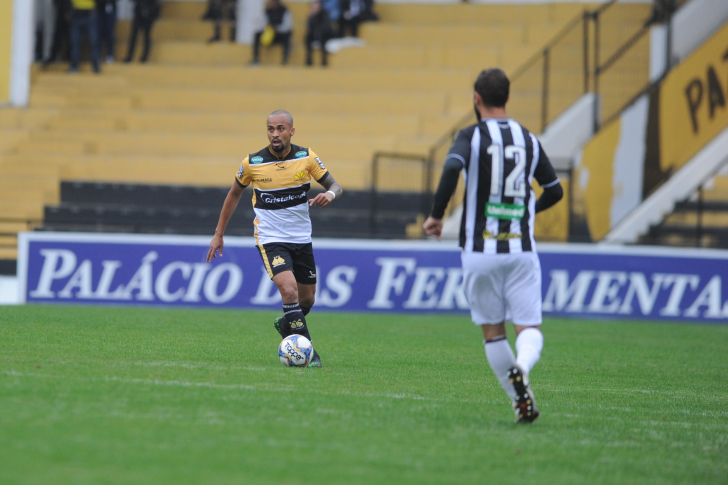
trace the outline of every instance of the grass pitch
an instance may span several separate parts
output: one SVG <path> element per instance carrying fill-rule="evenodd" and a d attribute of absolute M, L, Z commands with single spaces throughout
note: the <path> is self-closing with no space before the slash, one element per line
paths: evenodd
<path fill-rule="evenodd" d="M 534 425 L 515 425 L 509 403 L 486 363 L 478 329 L 464 316 L 311 313 L 308 321 L 325 366 L 320 369 L 285 369 L 277 360 L 278 337 L 272 326 L 273 312 L 217 311 L 90 307 L 28 306 L 0 308 L 0 484 L 312 484 L 653 483 L 727 483 L 728 471 L 728 326 L 718 326 L 547 319 L 544 326 L 545 351 L 531 378 L 542 415 Z"/>

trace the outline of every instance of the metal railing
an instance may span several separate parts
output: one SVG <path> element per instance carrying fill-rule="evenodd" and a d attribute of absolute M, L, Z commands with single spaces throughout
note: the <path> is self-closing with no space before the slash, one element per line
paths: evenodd
<path fill-rule="evenodd" d="M 420 214 L 428 213 L 432 198 L 432 192 L 429 181 L 432 180 L 432 165 L 424 155 L 400 153 L 376 152 L 372 160 L 370 211 L 370 233 L 372 237 L 380 237 L 380 213 L 390 209 L 380 205 L 380 195 L 388 189 L 392 191 L 404 191 L 412 192 L 414 198 L 419 196 L 420 201 L 416 205 Z"/>

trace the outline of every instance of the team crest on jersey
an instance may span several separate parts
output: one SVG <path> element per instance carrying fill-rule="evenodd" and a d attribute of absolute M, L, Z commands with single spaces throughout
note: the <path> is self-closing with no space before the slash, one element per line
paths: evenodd
<path fill-rule="evenodd" d="M 321 168 L 321 169 L 325 170 L 325 168 L 319 157 L 316 157 L 315 159 L 318 164 Z"/>
<path fill-rule="evenodd" d="M 294 180 L 299 181 L 301 181 L 305 179 L 307 175 L 308 174 L 304 171 L 299 171 L 301 172 L 297 172 L 294 176 Z"/>
<path fill-rule="evenodd" d="M 285 260 L 279 255 L 277 255 L 272 261 L 272 266 L 275 267 L 285 264 Z"/>
<path fill-rule="evenodd" d="M 304 150 L 302 151 L 298 151 L 295 155 L 296 158 L 300 158 L 304 157 L 308 155 L 308 152 Z"/>
<path fill-rule="evenodd" d="M 263 162 L 264 158 L 260 156 L 255 156 L 257 157 L 253 157 L 250 161 L 250 163 L 255 164 Z"/>

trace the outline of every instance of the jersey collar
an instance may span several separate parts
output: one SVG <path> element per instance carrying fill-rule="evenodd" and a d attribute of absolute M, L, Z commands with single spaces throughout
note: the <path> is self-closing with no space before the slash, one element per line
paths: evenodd
<path fill-rule="evenodd" d="M 278 157 L 278 155 L 272 150 L 270 144 L 268 147 L 269 152 L 280 161 L 284 160 L 291 152 L 292 151 L 292 147 L 289 145 L 289 149 L 282 157 Z"/>

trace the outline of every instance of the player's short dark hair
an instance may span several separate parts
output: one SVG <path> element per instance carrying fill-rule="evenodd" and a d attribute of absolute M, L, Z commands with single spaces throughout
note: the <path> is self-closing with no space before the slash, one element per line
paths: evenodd
<path fill-rule="evenodd" d="M 268 116 L 281 115 L 285 115 L 288 119 L 290 126 L 293 127 L 293 118 L 290 112 L 289 112 L 285 110 L 279 109 L 274 111 Z"/>
<path fill-rule="evenodd" d="M 491 68 L 482 71 L 477 78 L 474 85 L 474 90 L 480 95 L 482 100 L 486 107 L 504 107 L 509 97 L 510 82 L 504 71 L 498 68 Z"/>

